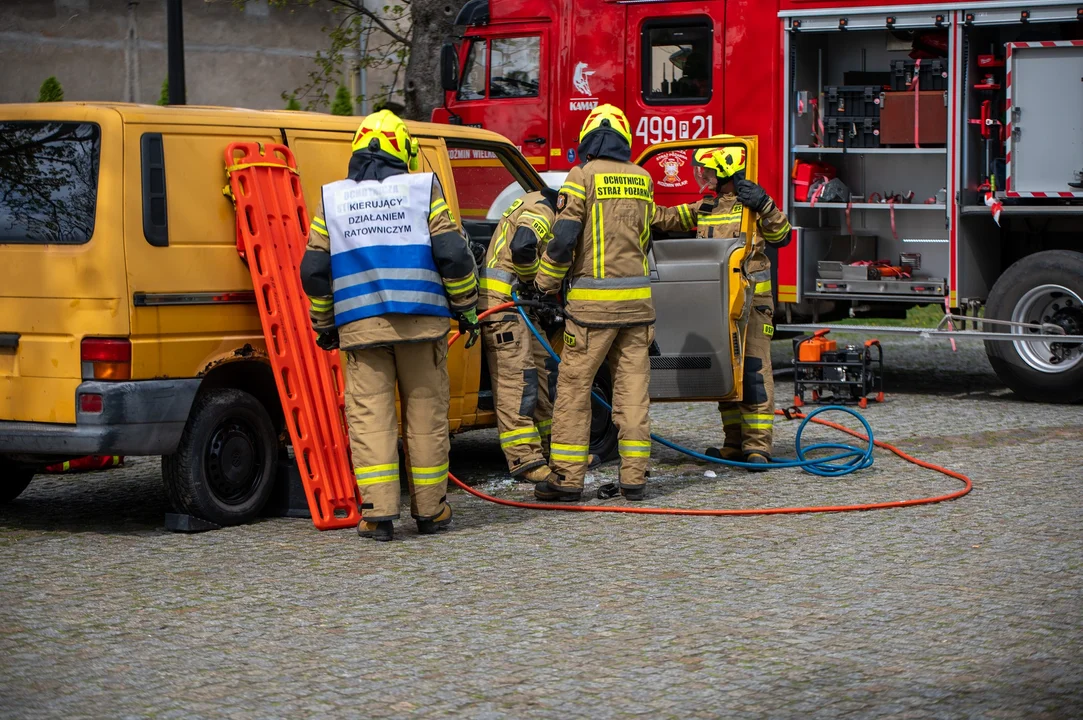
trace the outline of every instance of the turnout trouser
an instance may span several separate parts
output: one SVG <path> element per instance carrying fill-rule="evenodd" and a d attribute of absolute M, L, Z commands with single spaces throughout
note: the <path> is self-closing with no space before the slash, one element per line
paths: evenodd
<path fill-rule="evenodd" d="M 741 402 L 724 402 L 719 404 L 723 425 L 725 446 L 734 449 L 739 449 L 746 454 L 753 452 L 760 453 L 770 457 L 773 443 L 774 397 L 770 344 L 773 333 L 773 302 L 772 295 L 755 295 L 746 336 L 746 349 L 743 382 L 743 396 Z"/>
<path fill-rule="evenodd" d="M 533 337 L 518 313 L 501 314 L 496 320 L 483 324 L 482 335 L 493 389 L 500 444 L 506 458 L 511 475 L 516 476 L 546 464 L 552 421 L 551 389 L 556 381 L 556 363 Z"/>
<path fill-rule="evenodd" d="M 649 326 L 617 328 L 587 328 L 567 319 L 553 415 L 553 431 L 550 455 L 552 469 L 563 477 L 557 486 L 573 489 L 582 489 L 588 465 L 591 419 L 591 388 L 595 375 L 603 363 L 608 361 L 612 379 L 613 422 L 619 427 L 620 485 L 624 488 L 642 487 L 645 483 L 650 454 L 649 386 L 650 373 L 648 349 L 653 339 L 653 328 Z"/>
<path fill-rule="evenodd" d="M 441 340 L 400 344 L 345 351 L 345 403 L 355 475 L 362 499 L 362 516 L 367 521 L 393 520 L 399 517 L 400 492 L 397 442 L 396 387 L 399 391 L 412 516 L 419 519 L 432 519 L 441 513 L 445 502 L 450 444 L 448 419 L 449 401 L 449 379 L 446 365 L 447 343 Z"/>

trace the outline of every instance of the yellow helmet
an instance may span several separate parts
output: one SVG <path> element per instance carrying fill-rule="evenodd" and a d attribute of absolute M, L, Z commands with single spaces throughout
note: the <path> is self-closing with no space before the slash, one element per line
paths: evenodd
<path fill-rule="evenodd" d="M 374 151 L 381 151 L 405 163 L 410 171 L 416 171 L 418 167 L 419 144 L 410 135 L 403 120 L 390 111 L 385 109 L 367 116 L 355 132 L 351 146 L 354 152 L 366 149 Z"/>
<path fill-rule="evenodd" d="M 611 104 L 603 104 L 592 110 L 584 122 L 579 138 L 580 142 L 590 133 L 602 127 L 609 127 L 619 133 L 631 147 L 631 135 L 629 122 L 623 111 Z"/>
<path fill-rule="evenodd" d="M 746 155 L 744 147 L 738 146 L 730 146 L 715 148 L 706 148 L 697 150 L 694 155 L 694 163 L 717 172 L 719 180 L 727 180 L 746 168 Z"/>

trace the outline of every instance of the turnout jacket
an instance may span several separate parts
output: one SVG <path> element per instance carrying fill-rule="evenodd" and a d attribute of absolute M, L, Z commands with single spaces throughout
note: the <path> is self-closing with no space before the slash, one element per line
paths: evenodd
<path fill-rule="evenodd" d="M 654 204 L 653 183 L 647 171 L 631 162 L 600 158 L 572 168 L 558 196 L 558 209 L 553 235 L 541 258 L 536 284 L 545 293 L 556 293 L 567 278 L 565 313 L 578 324 L 588 327 L 626 327 L 652 324 L 656 317 L 651 296 L 648 260 L 652 226 L 664 230 L 690 230 L 695 224 L 696 208 L 690 204 L 669 208 Z"/>
<path fill-rule="evenodd" d="M 765 212 L 756 216 L 753 235 L 753 252 L 747 262 L 746 269 L 755 284 L 755 295 L 771 295 L 771 262 L 764 251 L 764 241 L 783 248 L 789 242 L 791 226 L 785 214 L 772 201 Z M 705 198 L 699 208 L 697 238 L 736 238 L 741 232 L 741 222 L 744 206 L 733 193 L 726 193 L 713 198 Z"/>
<path fill-rule="evenodd" d="M 449 318 L 452 313 L 466 312 L 477 305 L 478 289 L 475 262 L 464 234 L 452 215 L 437 177 L 432 175 L 427 217 L 427 230 L 431 243 L 431 262 L 441 281 L 446 301 L 446 310 L 433 309 L 433 314 L 409 314 L 393 312 L 347 321 L 338 327 L 340 346 L 343 350 L 407 342 L 431 341 L 445 337 L 449 330 Z M 307 246 L 300 270 L 302 285 L 311 302 L 310 317 L 315 331 L 327 331 L 336 326 L 330 236 L 322 198 L 310 226 Z M 373 270 L 377 278 L 389 274 Z M 397 253 L 391 252 L 387 257 L 395 258 Z M 381 182 L 393 180 L 395 175 Z"/>
<path fill-rule="evenodd" d="M 551 231 L 555 214 L 553 208 L 546 202 L 541 192 L 533 191 L 516 200 L 504 213 L 494 232 L 488 248 L 483 266 L 480 270 L 480 295 L 478 307 L 479 312 L 509 301 L 516 280 L 527 285 L 533 282 L 540 266 L 540 255 L 552 235 Z"/>

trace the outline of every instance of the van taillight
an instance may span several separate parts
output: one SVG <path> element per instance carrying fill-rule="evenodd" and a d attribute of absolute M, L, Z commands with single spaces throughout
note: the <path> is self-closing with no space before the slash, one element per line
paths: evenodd
<path fill-rule="evenodd" d="M 128 339 L 106 338 L 83 338 L 81 345 L 81 359 L 83 379 L 92 380 L 127 380 L 131 378 L 131 343 Z"/>

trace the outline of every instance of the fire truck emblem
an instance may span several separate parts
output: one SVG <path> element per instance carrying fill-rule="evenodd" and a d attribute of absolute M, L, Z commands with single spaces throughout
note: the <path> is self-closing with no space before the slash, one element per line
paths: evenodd
<path fill-rule="evenodd" d="M 679 175 L 680 169 L 686 162 L 686 158 L 684 152 L 669 152 L 660 154 L 656 159 L 664 172 L 664 176 L 657 184 L 662 187 L 681 187 L 688 184 L 688 179 L 682 179 Z"/>
<path fill-rule="evenodd" d="M 576 91 L 585 96 L 591 96 L 591 91 L 589 80 L 589 76 L 593 75 L 595 71 L 587 70 L 588 65 L 584 62 L 578 62 L 574 68 L 573 81 L 573 85 Z"/>

